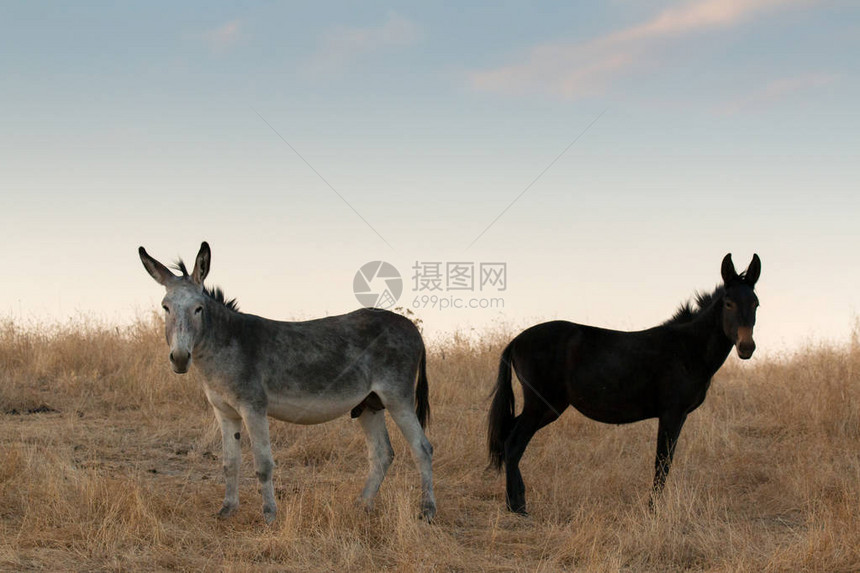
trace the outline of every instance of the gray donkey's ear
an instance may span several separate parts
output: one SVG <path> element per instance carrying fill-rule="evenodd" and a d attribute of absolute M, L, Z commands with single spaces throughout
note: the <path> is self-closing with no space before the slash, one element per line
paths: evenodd
<path fill-rule="evenodd" d="M 156 282 L 164 286 L 171 280 L 176 278 L 174 274 L 161 263 L 147 254 L 145 248 L 141 246 L 139 248 L 139 255 L 144 267 Z"/>
<path fill-rule="evenodd" d="M 203 241 L 196 258 L 194 267 L 191 276 L 193 282 L 198 285 L 202 285 L 204 280 L 209 273 L 211 261 L 211 250 L 207 242 Z"/>

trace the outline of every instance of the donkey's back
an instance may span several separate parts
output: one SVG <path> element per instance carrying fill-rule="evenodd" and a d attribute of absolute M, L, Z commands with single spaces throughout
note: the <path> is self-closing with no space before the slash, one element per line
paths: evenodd
<path fill-rule="evenodd" d="M 243 338 L 241 343 L 244 348 L 240 359 L 247 364 L 239 383 L 257 385 L 265 395 L 267 413 L 275 418 L 295 423 L 311 424 L 323 422 L 340 416 L 357 408 L 356 415 L 367 405 L 379 407 L 390 399 L 412 398 L 419 366 L 423 363 L 425 350 L 421 334 L 413 323 L 403 316 L 385 310 L 361 309 L 347 314 L 300 322 L 279 322 L 251 316 L 249 320 L 258 321 L 257 335 Z"/>
<path fill-rule="evenodd" d="M 416 326 L 405 317 L 385 310 L 361 309 L 347 314 L 300 322 L 275 321 L 248 314 L 231 314 L 228 321 L 210 332 L 219 339 L 218 352 L 206 353 L 199 361 L 209 398 L 237 411 L 249 404 L 277 419 L 302 424 L 313 424 L 328 421 L 357 408 L 359 413 L 368 400 L 373 405 L 378 405 L 382 398 L 408 398 L 413 396 L 416 377 L 425 352 L 422 338 Z"/>
<path fill-rule="evenodd" d="M 510 342 L 510 362 L 520 378 L 529 381 L 530 390 L 557 404 L 556 408 L 561 411 L 569 404 L 590 418 L 606 423 L 628 423 L 659 415 L 655 399 L 663 392 L 667 369 L 672 369 L 674 356 L 669 350 L 672 333 L 660 328 L 628 332 L 619 331 L 564 321 L 553 321 L 529 327 Z"/>

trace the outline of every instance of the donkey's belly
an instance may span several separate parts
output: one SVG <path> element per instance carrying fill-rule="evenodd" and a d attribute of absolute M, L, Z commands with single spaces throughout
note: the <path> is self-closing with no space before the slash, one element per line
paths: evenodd
<path fill-rule="evenodd" d="M 603 423 L 618 424 L 630 423 L 656 416 L 651 399 L 643 393 L 612 385 L 596 382 L 591 385 L 576 385 L 568 389 L 568 398 L 571 405 L 583 414 L 590 418 Z"/>
<path fill-rule="evenodd" d="M 311 395 L 305 396 L 298 396 L 268 395 L 268 402 L 267 411 L 268 415 L 276 419 L 298 424 L 316 424 L 326 422 L 346 414 L 366 397 L 367 392 L 350 394 L 315 396 Z"/>
<path fill-rule="evenodd" d="M 598 404 L 577 402 L 572 404 L 577 410 L 586 416 L 596 421 L 609 424 L 625 424 L 639 421 L 656 416 L 657 414 L 639 404 L 625 404 L 621 403 L 611 404 Z"/>

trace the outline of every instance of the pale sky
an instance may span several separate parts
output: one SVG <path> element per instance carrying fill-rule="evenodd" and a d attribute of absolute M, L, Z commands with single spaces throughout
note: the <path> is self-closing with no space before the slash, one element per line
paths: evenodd
<path fill-rule="evenodd" d="M 860 311 L 860 188 L 860 6 L 850 1 L 779 0 L 608 1 L 524 5 L 520 3 L 390 3 L 244 4 L 209 2 L 94 3 L 0 3 L 0 261 L 4 263 L 0 315 L 20 321 L 62 322 L 86 316 L 123 324 L 158 307 L 163 290 L 145 273 L 135 251 L 140 244 L 166 264 L 180 255 L 191 263 L 202 239 L 213 246 L 211 283 L 219 285 L 247 311 L 279 319 L 302 319 L 344 313 L 359 307 L 353 292 L 353 275 L 367 261 L 387 260 L 404 276 L 400 305 L 411 306 L 424 292 L 413 291 L 412 268 L 417 262 L 507 263 L 503 309 L 415 309 L 431 336 L 457 328 L 482 330 L 501 323 L 515 329 L 555 317 L 619 329 L 642 329 L 666 320 L 683 300 L 718 283 L 721 258 L 730 251 L 741 271 L 756 251 L 762 259 L 757 343 L 764 352 L 796 349 L 807 341 L 846 341 Z M 442 296 L 484 297 L 477 292 L 441 292 Z"/>

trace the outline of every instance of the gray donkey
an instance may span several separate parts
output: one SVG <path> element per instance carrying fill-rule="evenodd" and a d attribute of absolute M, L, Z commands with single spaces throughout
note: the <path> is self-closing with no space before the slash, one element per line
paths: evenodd
<path fill-rule="evenodd" d="M 175 267 L 183 276 L 177 276 L 140 247 L 139 256 L 148 273 L 167 290 L 162 303 L 170 363 L 175 373 L 186 373 L 193 362 L 202 374 L 205 394 L 221 426 L 226 493 L 219 517 L 228 517 L 237 510 L 241 427 L 243 420 L 251 439 L 257 477 L 261 485 L 264 520 L 273 523 L 277 512 L 272 479 L 273 467 L 267 416 L 297 424 L 315 424 L 329 421 L 348 412 L 357 417 L 366 436 L 369 451 L 370 471 L 360 499 L 369 510 L 394 456 L 382 411 L 386 408 L 411 447 L 421 475 L 422 487 L 421 517 L 430 520 L 436 514 L 431 465 L 433 449 L 423 431 L 429 412 L 425 346 L 416 325 L 403 316 L 383 310 L 363 309 L 348 314 L 301 322 L 281 322 L 239 312 L 235 300 L 227 301 L 220 290 L 203 287 L 210 269 L 211 253 L 209 245 L 203 241 L 190 276 L 181 259 Z"/>

